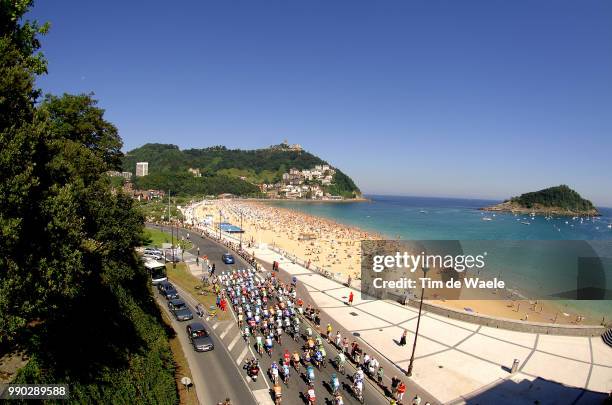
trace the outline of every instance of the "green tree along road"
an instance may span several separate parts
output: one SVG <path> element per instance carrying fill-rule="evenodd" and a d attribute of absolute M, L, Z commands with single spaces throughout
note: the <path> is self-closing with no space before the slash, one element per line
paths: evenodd
<path fill-rule="evenodd" d="M 36 76 L 46 73 L 45 59 L 38 51 L 40 45 L 38 36 L 46 32 L 47 26 L 22 20 L 32 1 L 0 1 L 0 245 L 0 356 L 17 348 L 24 350 L 29 358 L 27 365 L 19 371 L 14 381 L 24 383 L 66 383 L 70 385 L 72 403 L 173 403 L 179 401 L 173 373 L 174 365 L 168 342 L 168 332 L 164 328 L 157 308 L 151 298 L 149 280 L 133 249 L 141 243 L 143 235 L 143 217 L 126 195 L 112 192 L 106 170 L 119 169 L 122 143 L 115 127 L 104 119 L 104 112 L 90 95 L 46 96 L 42 101 L 34 84 Z"/>

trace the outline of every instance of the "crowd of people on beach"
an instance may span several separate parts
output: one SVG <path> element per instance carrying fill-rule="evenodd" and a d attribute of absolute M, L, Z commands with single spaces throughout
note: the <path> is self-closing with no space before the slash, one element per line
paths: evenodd
<path fill-rule="evenodd" d="M 323 218 L 312 216 L 296 211 L 275 207 L 267 204 L 229 200 L 218 200 L 211 204 L 199 206 L 196 215 L 201 218 L 207 215 L 219 216 L 223 221 L 231 221 L 240 225 L 250 237 L 273 246 L 277 246 L 303 258 L 305 262 L 332 272 L 337 272 L 345 275 L 358 273 L 360 266 L 360 240 L 382 239 L 379 235 Z"/>

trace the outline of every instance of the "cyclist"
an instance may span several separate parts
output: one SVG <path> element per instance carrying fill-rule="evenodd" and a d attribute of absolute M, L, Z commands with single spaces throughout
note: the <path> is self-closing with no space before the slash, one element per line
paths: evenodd
<path fill-rule="evenodd" d="M 335 394 L 337 393 L 340 387 L 340 382 L 336 374 L 334 372 L 331 377 L 330 384 L 331 390 L 332 388 L 332 393 Z"/>
<path fill-rule="evenodd" d="M 322 344 L 319 348 L 320 353 L 321 351 L 322 357 L 323 367 L 326 367 L 325 358 L 326 360 L 326 351 Z"/>
<path fill-rule="evenodd" d="M 309 350 L 310 349 L 314 349 L 315 345 L 315 344 L 312 338 L 308 338 L 306 343 Z"/>
<path fill-rule="evenodd" d="M 282 327 L 278 327 L 276 330 L 276 334 L 277 340 L 280 346 L 282 343 L 282 335 L 283 331 Z"/>
<path fill-rule="evenodd" d="M 315 380 L 315 376 L 314 369 L 312 365 L 308 365 L 306 372 L 307 377 L 309 384 L 313 384 Z"/>
<path fill-rule="evenodd" d="M 328 323 L 327 326 L 327 340 L 330 344 L 331 343 L 332 335 L 332 327 L 330 323 Z"/>
<path fill-rule="evenodd" d="M 263 344 L 263 338 L 259 333 L 256 337 L 257 352 L 261 355 L 259 356 L 263 355 L 263 349 L 264 351 Z"/>
<path fill-rule="evenodd" d="M 299 372 L 300 356 L 298 352 L 296 351 L 295 350 L 292 357 L 293 365 L 298 373 Z"/>
<path fill-rule="evenodd" d="M 279 383 L 275 383 L 273 388 L 274 394 L 275 405 L 277 405 L 281 404 L 282 393 L 282 389 Z"/>
<path fill-rule="evenodd" d="M 284 364 L 289 364 L 291 355 L 287 349 L 285 349 L 285 351 L 283 355 Z"/>
<path fill-rule="evenodd" d="M 288 363 L 284 364 L 283 363 L 282 370 L 283 380 L 286 385 L 288 385 L 288 383 L 290 375 L 290 369 Z"/>
<path fill-rule="evenodd" d="M 343 352 L 339 352 L 337 356 L 336 357 L 336 363 L 338 370 L 339 371 L 344 374 L 344 373 L 346 358 L 345 354 Z"/>
<path fill-rule="evenodd" d="M 278 366 L 276 362 L 272 362 L 270 369 L 270 373 L 272 380 L 276 385 L 278 382 L 279 371 Z"/>
<path fill-rule="evenodd" d="M 316 398 L 313 384 L 310 384 L 307 392 L 305 396 L 307 398 L 309 405 L 314 405 L 316 400 Z"/>
<path fill-rule="evenodd" d="M 265 347 L 267 352 L 270 357 L 272 353 L 273 343 L 272 339 L 270 335 L 268 335 L 265 340 Z"/>
<path fill-rule="evenodd" d="M 343 399 L 340 393 L 341 392 L 337 392 L 334 397 L 333 405 L 344 405 Z"/>
<path fill-rule="evenodd" d="M 317 350 L 315 353 L 314 360 L 315 366 L 319 369 L 320 369 L 323 361 L 323 357 L 322 354 L 320 350 Z"/>

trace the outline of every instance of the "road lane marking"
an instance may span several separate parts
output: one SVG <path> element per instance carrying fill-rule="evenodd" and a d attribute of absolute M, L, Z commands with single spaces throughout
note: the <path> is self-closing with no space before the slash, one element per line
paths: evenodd
<path fill-rule="evenodd" d="M 240 365 L 246 356 L 247 352 L 247 347 L 244 347 L 241 353 L 238 357 L 235 364 Z"/>
<path fill-rule="evenodd" d="M 216 323 L 211 327 L 215 330 L 216 330 L 219 324 L 217 323 Z"/>
<path fill-rule="evenodd" d="M 231 328 L 233 326 L 231 322 L 230 322 L 223 332 L 220 334 L 220 338 L 223 339 L 227 334 Z"/>
<path fill-rule="evenodd" d="M 252 391 L 258 404 L 261 405 L 274 405 L 274 401 L 271 400 L 269 389 L 259 389 L 261 390 L 256 390 Z"/>
<path fill-rule="evenodd" d="M 232 340 L 228 346 L 228 350 L 230 350 L 231 351 L 239 339 L 240 338 L 240 334 L 236 334 L 236 335 L 233 340 Z"/>

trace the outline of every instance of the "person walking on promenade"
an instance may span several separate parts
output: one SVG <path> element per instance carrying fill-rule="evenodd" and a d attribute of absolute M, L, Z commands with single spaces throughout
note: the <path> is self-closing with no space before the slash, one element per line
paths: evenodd
<path fill-rule="evenodd" d="M 400 382 L 397 388 L 397 397 L 398 401 L 402 401 L 404 395 L 406 391 L 406 384 L 405 386 L 404 382 Z M 420 403 L 420 397 L 419 399 L 419 405 Z"/>
<path fill-rule="evenodd" d="M 420 405 L 421 403 L 421 398 L 417 395 L 415 395 L 414 399 L 413 397 L 412 405 Z"/>
<path fill-rule="evenodd" d="M 392 395 L 395 399 L 396 398 L 397 390 L 397 388 L 400 382 L 399 378 L 398 378 L 395 376 L 393 376 L 391 380 L 391 389 Z"/>
<path fill-rule="evenodd" d="M 378 369 L 377 374 L 377 381 L 380 386 L 382 386 L 383 381 L 384 371 L 382 366 L 381 365 Z"/>
<path fill-rule="evenodd" d="M 407 335 L 407 330 L 404 330 L 401 336 L 399 343 L 400 346 L 404 346 L 406 345 Z"/>
<path fill-rule="evenodd" d="M 352 291 L 349 294 L 348 301 L 348 305 L 351 306 L 352 306 L 353 303 L 354 295 Z"/>

